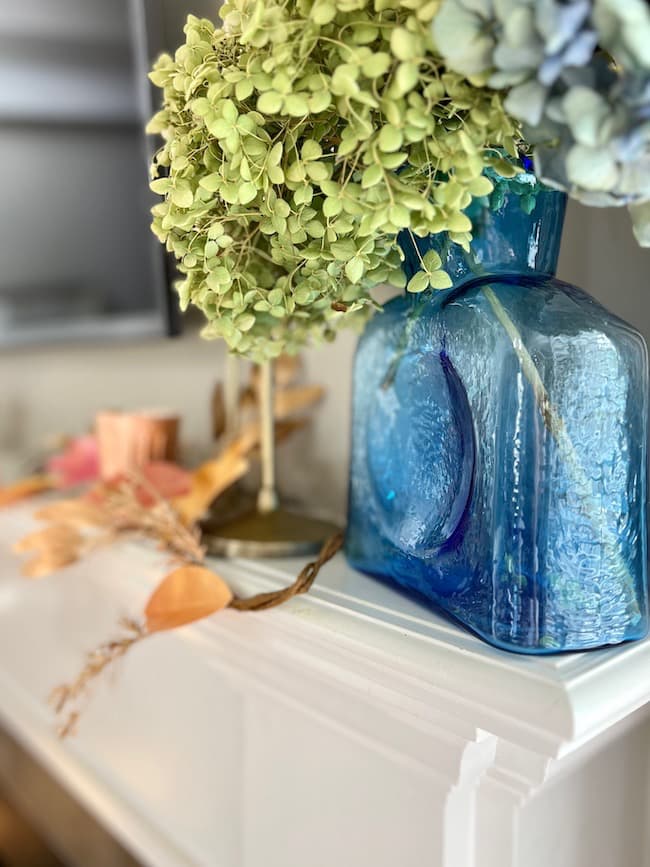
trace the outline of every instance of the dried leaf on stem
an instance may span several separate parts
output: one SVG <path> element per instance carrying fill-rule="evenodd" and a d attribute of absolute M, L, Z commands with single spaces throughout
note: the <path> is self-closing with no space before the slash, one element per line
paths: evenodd
<path fill-rule="evenodd" d="M 26 498 L 54 489 L 56 485 L 55 479 L 51 476 L 39 475 L 29 477 L 8 485 L 0 486 L 0 508 L 5 507 Z"/>
<path fill-rule="evenodd" d="M 184 565 L 173 571 L 160 583 L 150 598 L 145 608 L 146 628 L 149 633 L 170 629 L 199 620 L 227 607 L 233 598 L 232 592 L 224 580 L 206 567 L 195 565 Z"/>

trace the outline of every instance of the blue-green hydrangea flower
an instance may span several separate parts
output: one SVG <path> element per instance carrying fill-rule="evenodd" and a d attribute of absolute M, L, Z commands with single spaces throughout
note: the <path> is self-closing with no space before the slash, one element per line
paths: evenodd
<path fill-rule="evenodd" d="M 487 83 L 496 89 L 511 88 L 505 103 L 507 110 L 520 119 L 534 125 L 540 122 L 550 90 L 566 68 L 587 64 L 593 55 L 597 42 L 597 34 L 590 22 L 591 3 L 587 0 L 445 0 L 433 23 L 433 31 L 437 46 L 452 68 L 468 76 L 487 75 Z"/>
<path fill-rule="evenodd" d="M 504 104 L 512 116 L 524 123 L 525 138 L 535 146 L 535 169 L 545 183 L 564 190 L 590 206 L 629 206 L 640 243 L 650 246 L 650 151 L 650 4 L 645 0 L 450 0 L 444 0 L 432 26 L 436 43 L 451 69 L 508 92 Z"/>
<path fill-rule="evenodd" d="M 587 70 L 577 70 L 564 82 L 565 90 L 549 101 L 546 124 L 526 131 L 530 140 L 540 142 L 535 150 L 536 171 L 546 183 L 568 191 L 574 197 L 588 205 L 604 207 L 630 205 L 638 240 L 645 245 L 650 241 L 641 222 L 647 210 L 635 206 L 650 201 L 650 73 L 640 72 L 620 77 L 596 62 Z"/>
<path fill-rule="evenodd" d="M 638 68 L 650 70 L 650 17 L 647 0 L 595 0 L 593 12 L 593 20 L 599 35 L 600 44 L 615 58 L 617 62 L 627 68 Z"/>

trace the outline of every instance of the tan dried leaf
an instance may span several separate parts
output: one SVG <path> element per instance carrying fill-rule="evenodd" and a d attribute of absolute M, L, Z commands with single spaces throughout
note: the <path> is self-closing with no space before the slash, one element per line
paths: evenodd
<path fill-rule="evenodd" d="M 258 421 L 252 421 L 243 425 L 235 440 L 231 442 L 224 454 L 230 453 L 239 457 L 246 457 L 257 448 L 260 442 L 261 432 L 261 428 Z"/>
<path fill-rule="evenodd" d="M 295 414 L 307 411 L 321 401 L 326 391 L 321 386 L 300 386 L 276 391 L 274 403 L 274 412 L 276 420 L 282 421 Z"/>
<path fill-rule="evenodd" d="M 291 356 L 283 353 L 273 364 L 274 382 L 277 388 L 285 388 L 297 380 L 303 368 L 303 364 L 300 356 Z M 251 367 L 250 381 L 252 389 L 257 392 L 259 388 L 260 374 L 260 368 L 257 364 Z"/>
<path fill-rule="evenodd" d="M 63 524 L 53 524 L 47 527 L 29 534 L 15 544 L 13 549 L 17 553 L 36 552 L 36 556 L 24 564 L 21 571 L 25 577 L 34 578 L 44 577 L 74 562 L 79 558 L 84 542 L 83 536 L 76 528 Z"/>
<path fill-rule="evenodd" d="M 219 381 L 213 389 L 211 406 L 212 434 L 214 439 L 219 439 L 226 430 L 226 416 L 223 384 Z"/>
<path fill-rule="evenodd" d="M 257 409 L 258 403 L 257 393 L 253 387 L 246 387 L 240 391 L 239 400 L 239 410 L 244 411 L 253 410 Z"/>
<path fill-rule="evenodd" d="M 282 354 L 274 363 L 274 377 L 276 385 L 281 388 L 285 387 L 296 381 L 302 369 L 303 365 L 300 356 L 293 356 Z"/>
<path fill-rule="evenodd" d="M 276 445 L 279 445 L 295 433 L 307 427 L 309 420 L 305 418 L 301 418 L 299 419 L 292 419 L 276 423 L 275 428 L 275 441 Z"/>
<path fill-rule="evenodd" d="M 17 553 L 23 553 L 34 550 L 44 550 L 51 547 L 70 546 L 74 544 L 79 544 L 83 539 L 80 533 L 74 528 L 64 524 L 51 524 L 45 528 L 32 532 L 14 544 L 14 551 Z"/>
<path fill-rule="evenodd" d="M 47 505 L 36 512 L 34 517 L 39 520 L 80 527 L 98 527 L 105 526 L 109 521 L 109 516 L 106 511 L 97 504 L 85 499 L 78 498 L 58 501 Z"/>
<path fill-rule="evenodd" d="M 246 457 L 255 453 L 260 444 L 261 434 L 261 428 L 259 422 L 255 421 L 246 424 L 242 429 L 237 439 L 233 441 L 230 447 L 233 453 Z M 275 442 L 277 446 L 286 440 L 294 433 L 306 427 L 310 421 L 306 418 L 299 418 L 280 421 L 275 422 Z"/>
<path fill-rule="evenodd" d="M 65 549 L 51 549 L 26 562 L 21 569 L 21 573 L 25 578 L 36 579 L 47 577 L 60 570 L 76 562 L 79 558 L 78 553 L 74 551 Z"/>
<path fill-rule="evenodd" d="M 26 498 L 54 489 L 56 486 L 53 478 L 45 475 L 35 475 L 35 476 L 24 478 L 14 483 L 0 488 L 0 508 L 11 504 Z"/>
<path fill-rule="evenodd" d="M 151 596 L 145 608 L 146 625 L 148 632 L 153 632 L 171 629 L 206 617 L 228 606 L 233 597 L 232 592 L 223 579 L 205 567 L 192 565 L 188 565 L 179 568 L 167 575 Z"/>
<path fill-rule="evenodd" d="M 217 458 L 207 462 L 198 467 L 192 474 L 191 490 L 187 495 L 174 499 L 172 503 L 175 509 L 186 524 L 192 524 L 202 516 L 213 501 L 233 484 L 244 476 L 248 470 L 249 464 L 245 456 L 242 443 L 239 438 L 236 442 Z"/>

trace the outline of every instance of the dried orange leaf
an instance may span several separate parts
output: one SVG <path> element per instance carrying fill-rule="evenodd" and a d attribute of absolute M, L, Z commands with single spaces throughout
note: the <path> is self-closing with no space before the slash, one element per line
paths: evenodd
<path fill-rule="evenodd" d="M 146 626 L 149 632 L 171 629 L 201 619 L 227 607 L 233 597 L 232 592 L 224 580 L 208 569 L 200 566 L 188 565 L 179 568 L 168 574 L 151 596 L 145 608 Z"/>
<path fill-rule="evenodd" d="M 303 418 L 298 419 L 292 419 L 276 423 L 275 428 L 275 442 L 277 446 L 282 443 L 292 435 L 297 432 L 305 428 L 308 424 L 310 420 Z"/>
<path fill-rule="evenodd" d="M 226 413 L 224 393 L 224 388 L 222 383 L 218 382 L 213 389 L 211 405 L 212 435 L 214 439 L 218 439 L 226 430 Z"/>
<path fill-rule="evenodd" d="M 237 437 L 228 448 L 227 452 L 240 456 L 247 456 L 259 446 L 261 435 L 261 427 L 258 421 L 252 421 L 243 425 Z"/>
<path fill-rule="evenodd" d="M 256 409 L 258 405 L 257 393 L 253 387 L 246 387 L 240 391 L 239 399 L 238 403 L 239 409 L 243 411 Z"/>
<path fill-rule="evenodd" d="M 85 498 L 61 500 L 47 505 L 36 512 L 34 516 L 37 520 L 47 521 L 81 527 L 92 527 L 101 526 L 107 523 L 108 519 L 107 513 L 95 503 Z"/>
<path fill-rule="evenodd" d="M 278 389 L 287 387 L 296 380 L 302 371 L 303 365 L 300 356 L 291 356 L 284 354 L 276 359 L 273 364 L 274 383 Z M 254 392 L 259 391 L 260 375 L 260 369 L 258 365 L 254 365 L 251 369 L 250 382 Z"/>
<path fill-rule="evenodd" d="M 246 474 L 250 465 L 240 450 L 241 444 L 234 445 L 214 460 L 205 463 L 192 473 L 190 492 L 186 495 L 173 500 L 173 506 L 186 524 L 192 524 L 203 515 L 213 500 Z"/>
<path fill-rule="evenodd" d="M 291 356 L 283 353 L 274 363 L 274 378 L 276 386 L 281 387 L 285 387 L 289 385 L 297 379 L 302 369 L 302 362 L 300 356 Z"/>
<path fill-rule="evenodd" d="M 254 452 L 259 447 L 261 438 L 261 427 L 259 422 L 249 422 L 242 429 L 236 440 L 233 441 L 229 449 L 233 453 L 242 456 L 247 456 Z M 275 422 L 275 441 L 277 445 L 283 442 L 292 434 L 304 428 L 310 421 L 306 418 L 300 418 L 296 419 L 289 419 Z"/>
<path fill-rule="evenodd" d="M 274 406 L 274 412 L 276 420 L 283 420 L 296 413 L 305 411 L 315 405 L 323 398 L 325 391 L 321 386 L 301 386 L 276 391 Z"/>
<path fill-rule="evenodd" d="M 14 483 L 0 488 L 0 507 L 3 507 L 26 498 L 51 490 L 56 487 L 55 481 L 52 477 L 43 475 L 36 475 L 18 481 Z"/>

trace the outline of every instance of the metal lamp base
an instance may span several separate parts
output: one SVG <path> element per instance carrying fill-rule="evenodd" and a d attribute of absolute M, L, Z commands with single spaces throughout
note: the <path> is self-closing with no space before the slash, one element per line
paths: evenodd
<path fill-rule="evenodd" d="M 265 514 L 255 510 L 222 522 L 209 519 L 202 525 L 203 533 L 202 539 L 209 554 L 231 558 L 261 558 L 303 556 L 317 554 L 326 540 L 341 528 L 330 523 L 280 508 Z"/>
<path fill-rule="evenodd" d="M 233 558 L 260 558 L 301 556 L 319 553 L 323 544 L 340 529 L 328 522 L 279 508 L 275 478 L 275 444 L 274 377 L 272 363 L 267 361 L 259 366 L 259 407 L 261 484 L 255 502 L 251 502 L 250 496 L 241 485 L 234 487 L 214 503 L 210 515 L 201 523 L 202 539 L 209 554 Z"/>

